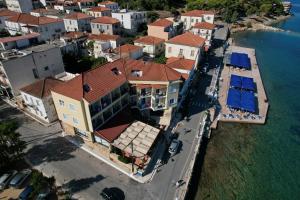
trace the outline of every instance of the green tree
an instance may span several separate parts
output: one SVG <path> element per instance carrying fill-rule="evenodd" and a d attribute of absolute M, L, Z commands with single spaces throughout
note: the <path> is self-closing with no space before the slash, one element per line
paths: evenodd
<path fill-rule="evenodd" d="M 150 22 L 154 22 L 155 21 L 159 18 L 159 14 L 157 12 L 153 11 L 149 11 L 148 13 L 147 11 L 147 18 Z"/>
<path fill-rule="evenodd" d="M 20 134 L 16 131 L 18 128 L 18 124 L 14 121 L 7 121 L 5 122 L 1 122 L 0 125 L 0 170 L 6 169 L 17 161 L 23 158 L 24 153 L 23 152 L 26 147 L 26 143 L 20 139 Z"/>
<path fill-rule="evenodd" d="M 165 54 L 162 54 L 154 58 L 154 62 L 161 64 L 166 64 L 167 58 L 163 55 Z"/>

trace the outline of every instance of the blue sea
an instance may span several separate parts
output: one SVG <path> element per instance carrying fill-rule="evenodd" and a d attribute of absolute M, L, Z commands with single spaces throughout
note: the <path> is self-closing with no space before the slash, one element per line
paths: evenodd
<path fill-rule="evenodd" d="M 195 199 L 246 199 L 244 200 L 257 199 L 272 200 L 291 199 L 300 200 L 300 1 L 293 0 L 293 10 L 294 16 L 287 20 L 274 25 L 288 31 L 286 32 L 245 32 L 234 35 L 235 42 L 241 46 L 255 48 L 260 69 L 263 80 L 270 104 L 267 122 L 265 125 L 256 125 L 221 123 L 216 131 L 213 132 L 213 136 L 210 141 L 207 148 L 197 193 Z"/>

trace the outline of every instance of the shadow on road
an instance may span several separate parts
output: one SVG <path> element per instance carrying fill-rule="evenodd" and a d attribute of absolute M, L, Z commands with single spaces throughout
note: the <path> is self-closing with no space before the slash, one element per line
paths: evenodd
<path fill-rule="evenodd" d="M 96 175 L 98 176 L 88 178 L 76 179 L 74 179 L 64 184 L 63 187 L 69 190 L 69 192 L 74 193 L 84 190 L 88 188 L 95 183 L 97 183 L 106 178 L 101 175 Z"/>
<path fill-rule="evenodd" d="M 50 162 L 67 160 L 74 157 L 71 153 L 80 147 L 78 147 L 72 144 L 62 137 L 54 137 L 56 138 L 51 138 L 44 140 L 44 142 L 40 144 L 38 144 L 30 148 L 27 152 L 27 157 L 30 162 L 35 166 L 39 165 L 45 162 Z"/>

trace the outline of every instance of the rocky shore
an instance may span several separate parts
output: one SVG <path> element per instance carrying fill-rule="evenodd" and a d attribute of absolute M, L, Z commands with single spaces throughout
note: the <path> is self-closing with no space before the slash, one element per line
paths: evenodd
<path fill-rule="evenodd" d="M 244 31 L 274 31 L 278 32 L 283 31 L 285 30 L 271 26 L 274 24 L 287 19 L 292 16 L 290 15 L 285 15 L 287 16 L 282 16 L 270 18 L 270 17 L 253 16 L 245 18 L 244 18 L 231 26 L 231 32 L 234 33 Z"/>

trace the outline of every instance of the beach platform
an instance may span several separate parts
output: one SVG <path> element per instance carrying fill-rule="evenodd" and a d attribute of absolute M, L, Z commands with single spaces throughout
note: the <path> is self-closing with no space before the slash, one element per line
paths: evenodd
<path fill-rule="evenodd" d="M 218 100 L 220 104 L 221 108 L 220 112 L 218 116 L 214 121 L 212 125 L 212 129 L 217 127 L 217 121 L 229 122 L 246 123 L 261 124 L 265 124 L 267 116 L 269 105 L 267 96 L 264 87 L 257 62 L 255 53 L 255 49 L 236 46 L 230 46 L 227 53 L 237 52 L 238 53 L 245 53 L 249 55 L 251 66 L 250 70 L 241 69 L 230 66 L 226 66 L 225 63 L 221 74 L 219 84 L 219 93 Z M 230 87 L 230 79 L 232 74 L 242 76 L 253 78 L 253 80 L 256 85 L 256 90 L 254 91 L 254 95 L 256 100 L 255 105 L 256 103 L 256 112 L 252 114 L 253 113 L 248 113 L 231 109 L 227 107 L 227 101 L 228 91 Z"/>

